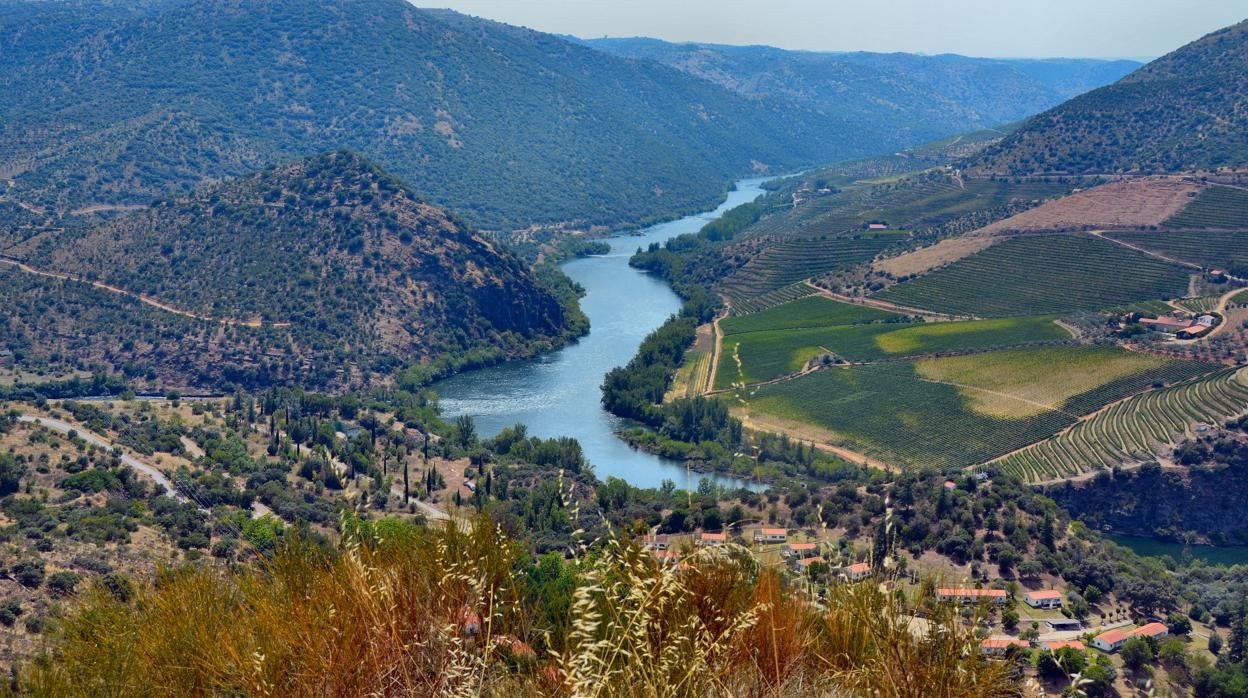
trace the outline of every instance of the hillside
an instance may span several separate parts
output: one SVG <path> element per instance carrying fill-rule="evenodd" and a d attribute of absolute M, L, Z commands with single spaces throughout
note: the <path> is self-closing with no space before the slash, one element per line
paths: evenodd
<path fill-rule="evenodd" d="M 1003 174 L 1064 173 L 1165 172 L 1201 168 L 1236 167 L 1248 164 L 1248 147 L 1242 135 L 1248 126 L 1248 20 L 1206 36 L 1148 64 L 1119 81 L 1076 98 L 1030 119 L 1022 128 L 968 163 L 971 169 Z"/>
<path fill-rule="evenodd" d="M 316 374 L 341 374 L 327 382 L 355 382 L 376 371 L 447 352 L 492 348 L 513 355 L 532 343 L 544 346 L 571 331 L 577 317 L 515 257 L 493 246 L 358 155 L 341 151 L 299 161 L 169 200 L 92 229 L 35 239 L 20 251 L 32 268 L 94 283 L 53 282 L 29 273 L 6 273 L 4 294 L 26 299 L 15 306 L 29 310 L 50 293 L 84 297 L 81 310 L 59 318 L 85 346 L 65 346 L 65 331 L 54 321 L 68 307 L 61 301 L 43 313 L 14 313 L 14 342 L 39 354 L 66 348 L 74 358 L 100 357 L 108 337 L 126 333 L 117 363 L 153 363 L 158 374 L 172 362 L 190 362 L 176 371 L 191 383 L 220 379 L 219 370 L 232 373 L 231 357 L 245 364 L 308 365 L 306 379 L 317 385 Z M 168 334 L 165 340 L 181 344 L 202 331 L 214 339 L 171 353 L 151 322 Z M 261 383 L 277 378 L 261 371 L 240 382 Z M 126 332 L 127 317 L 144 319 Z"/>
<path fill-rule="evenodd" d="M 780 100 L 812 108 L 821 112 L 851 114 L 926 141 L 975 128 L 996 126 L 1027 117 L 1090 89 L 1110 83 L 1139 66 L 1138 62 L 1073 59 L 1035 60 L 980 59 L 954 55 L 926 56 L 902 53 L 836 53 L 791 51 L 765 46 L 734 46 L 692 43 L 675 44 L 648 38 L 606 38 L 585 41 L 590 46 L 613 54 L 657 61 L 756 99 Z"/>

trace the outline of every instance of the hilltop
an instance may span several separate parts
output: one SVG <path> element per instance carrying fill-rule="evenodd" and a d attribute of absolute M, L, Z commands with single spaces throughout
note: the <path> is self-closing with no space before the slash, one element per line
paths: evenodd
<path fill-rule="evenodd" d="M 792 51 L 766 46 L 736 46 L 699 43 L 671 43 L 649 38 L 604 38 L 584 41 L 590 46 L 617 55 L 656 61 L 725 87 L 750 98 L 787 102 L 821 112 L 847 114 L 914 137 L 916 143 L 978 128 L 993 127 L 1030 116 L 1088 90 L 1113 82 L 1140 66 L 1135 61 L 1079 59 L 1021 60 L 974 58 L 950 54 L 932 56 L 898 53 Z"/>
<path fill-rule="evenodd" d="M 183 384 L 214 383 L 228 376 L 247 385 L 296 378 L 307 384 L 356 383 L 405 363 L 473 349 L 489 349 L 512 355 L 547 345 L 574 331 L 579 313 L 570 309 L 517 258 L 471 232 L 464 225 L 358 155 L 341 151 L 307 158 L 175 198 L 90 229 L 36 238 L 15 249 L 32 269 L 78 280 L 63 281 L 15 271 L 5 275 L 6 290 L 19 308 L 39 307 L 48 296 L 74 296 L 83 308 L 70 312 L 65 302 L 51 304 L 42 314 L 15 312 L 15 340 L 30 356 L 66 353 L 142 375 L 145 366 Z M 104 316 L 110 308 L 121 316 Z"/>
<path fill-rule="evenodd" d="M 1248 126 L 1248 20 L 1208 35 L 1150 63 L 1113 84 L 1082 95 L 1034 117 L 1012 135 L 967 163 L 975 171 L 1014 175 L 1044 173 L 1148 173 L 1241 166 L 1248 164 L 1248 148 L 1242 135 Z"/>

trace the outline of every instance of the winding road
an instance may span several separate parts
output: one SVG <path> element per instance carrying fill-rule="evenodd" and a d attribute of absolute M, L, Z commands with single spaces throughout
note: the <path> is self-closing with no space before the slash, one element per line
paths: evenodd
<path fill-rule="evenodd" d="M 72 431 L 88 443 L 109 451 L 119 451 L 119 448 L 104 438 L 82 428 L 57 419 L 48 418 L 25 415 L 21 415 L 17 418 L 19 422 L 41 425 L 53 431 L 63 434 L 67 434 Z M 171 481 L 158 469 L 128 454 L 122 453 L 120 459 L 122 463 L 148 476 L 170 496 L 184 503 L 189 501 L 186 497 L 179 493 Z"/>

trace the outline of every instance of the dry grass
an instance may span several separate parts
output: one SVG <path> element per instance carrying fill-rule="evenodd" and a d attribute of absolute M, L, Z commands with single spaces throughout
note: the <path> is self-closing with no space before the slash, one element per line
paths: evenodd
<path fill-rule="evenodd" d="M 1201 185 L 1176 179 L 1150 178 L 1108 183 L 1057 199 L 975 231 L 970 235 L 992 235 L 1009 231 L 1038 231 L 1097 228 L 1104 227 L 1135 227 L 1159 225 L 1180 211 L 1193 200 L 1189 194 L 1199 191 Z"/>
<path fill-rule="evenodd" d="M 885 272 L 897 277 L 922 274 L 928 271 L 954 262 L 987 248 L 995 242 L 991 236 L 971 234 L 965 236 L 946 239 L 927 247 L 893 257 L 880 260 L 873 265 L 876 270 Z"/>
<path fill-rule="evenodd" d="M 431 530 L 393 523 L 355 528 L 340 550 L 328 552 L 294 542 L 265 564 L 235 569 L 197 567 L 164 573 L 126 601 L 97 589 L 59 629 L 43 656 L 20 674 L 30 695 L 229 695 L 794 696 L 987 697 L 1013 695 L 1007 664 L 980 658 L 972 622 L 962 622 L 949 607 L 933 607 L 930 632 L 914 633 L 906 605 L 870 584 L 835 586 L 824 604 L 814 602 L 740 548 L 708 549 L 691 555 L 680 567 L 660 566 L 630 541 L 608 540 L 572 563 L 577 583 L 570 599 L 568 628 L 533 628 L 534 608 L 524 600 L 523 550 L 484 519 L 470 532 Z M 480 614 L 480 633 L 471 637 L 462 631 L 465 607 Z M 545 650 L 532 657 L 513 649 L 515 636 Z"/>

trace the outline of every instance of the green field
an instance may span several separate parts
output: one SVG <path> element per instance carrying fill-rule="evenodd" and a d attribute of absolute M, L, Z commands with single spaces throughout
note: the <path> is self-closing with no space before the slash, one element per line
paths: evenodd
<path fill-rule="evenodd" d="M 724 336 L 752 332 L 868 323 L 900 317 L 893 313 L 864 306 L 843 303 L 821 296 L 804 298 L 749 315 L 726 318 L 719 323 Z"/>
<path fill-rule="evenodd" d="M 1203 191 L 1185 208 L 1165 223 L 1168 228 L 1205 228 L 1232 229 L 1248 227 L 1248 191 L 1236 188 L 1220 186 L 1213 186 Z"/>
<path fill-rule="evenodd" d="M 920 360 L 917 364 L 917 373 L 924 378 L 957 385 L 971 409 L 989 416 L 1003 418 L 1023 418 L 1049 410 L 1060 410 L 1074 417 L 1091 412 L 1106 404 L 1158 384 L 1172 384 L 1212 370 L 1208 364 L 1175 360 L 1108 347 L 1041 347 L 1013 349 L 972 355 Z"/>
<path fill-rule="evenodd" d="M 962 357 L 830 368 L 788 381 L 756 387 L 745 393 L 749 412 L 812 425 L 840 436 L 847 444 L 875 457 L 906 465 L 965 466 L 989 460 L 1049 437 L 1107 404 L 1159 384 L 1173 384 L 1216 369 L 1213 365 L 1134 354 L 1112 348 L 1078 347 L 1041 347 L 998 351 Z M 934 378 L 930 364 L 948 362 L 940 379 Z M 1012 405 L 1024 409 L 1001 409 L 999 405 Z"/>
<path fill-rule="evenodd" d="M 1088 235 L 1067 234 L 1013 237 L 929 274 L 884 290 L 879 297 L 899 304 L 953 314 L 991 317 L 1029 315 L 1101 309 L 1142 300 L 1180 296 L 1187 290 L 1189 271 L 1181 267 Z"/>
<path fill-rule="evenodd" d="M 920 379 L 911 362 L 894 362 L 882 364 L 831 369 L 786 382 L 759 387 L 749 399 L 749 409 L 790 420 L 808 423 L 839 435 L 852 447 L 883 460 L 909 466 L 961 467 L 985 461 L 1055 433 L 1073 420 L 1054 410 L 1021 421 L 989 418 L 970 410 L 956 387 Z"/>
<path fill-rule="evenodd" d="M 725 336 L 714 388 L 725 389 L 737 383 L 759 383 L 799 371 L 809 361 L 825 353 L 831 353 L 847 361 L 856 362 L 990 348 L 1068 339 L 1070 334 L 1053 322 L 1053 316 L 931 323 L 919 322 L 897 322 L 901 316 L 860 306 L 838 303 L 825 298 L 808 298 L 753 315 L 726 319 L 720 323 Z"/>
<path fill-rule="evenodd" d="M 734 315 L 742 315 L 759 312 L 800 299 L 812 296 L 816 293 L 815 289 L 804 282 L 800 282 L 758 295 L 750 296 L 731 296 L 731 309 Z"/>
<path fill-rule="evenodd" d="M 1200 423 L 1216 424 L 1243 413 L 1248 407 L 1248 369 L 1224 369 L 1201 379 L 1133 396 L 1078 424 L 1059 435 L 998 461 L 1003 469 L 1031 482 L 1074 476 L 1089 470 L 1151 459 L 1168 452 L 1175 439 Z"/>
<path fill-rule="evenodd" d="M 1211 268 L 1221 267 L 1238 276 L 1248 274 L 1248 230 L 1232 232 L 1217 231 L 1116 232 L 1109 236 L 1136 246 L 1162 253 L 1168 257 L 1185 261 Z M 1248 229 L 1248 218 L 1241 221 L 1240 225 Z"/>

